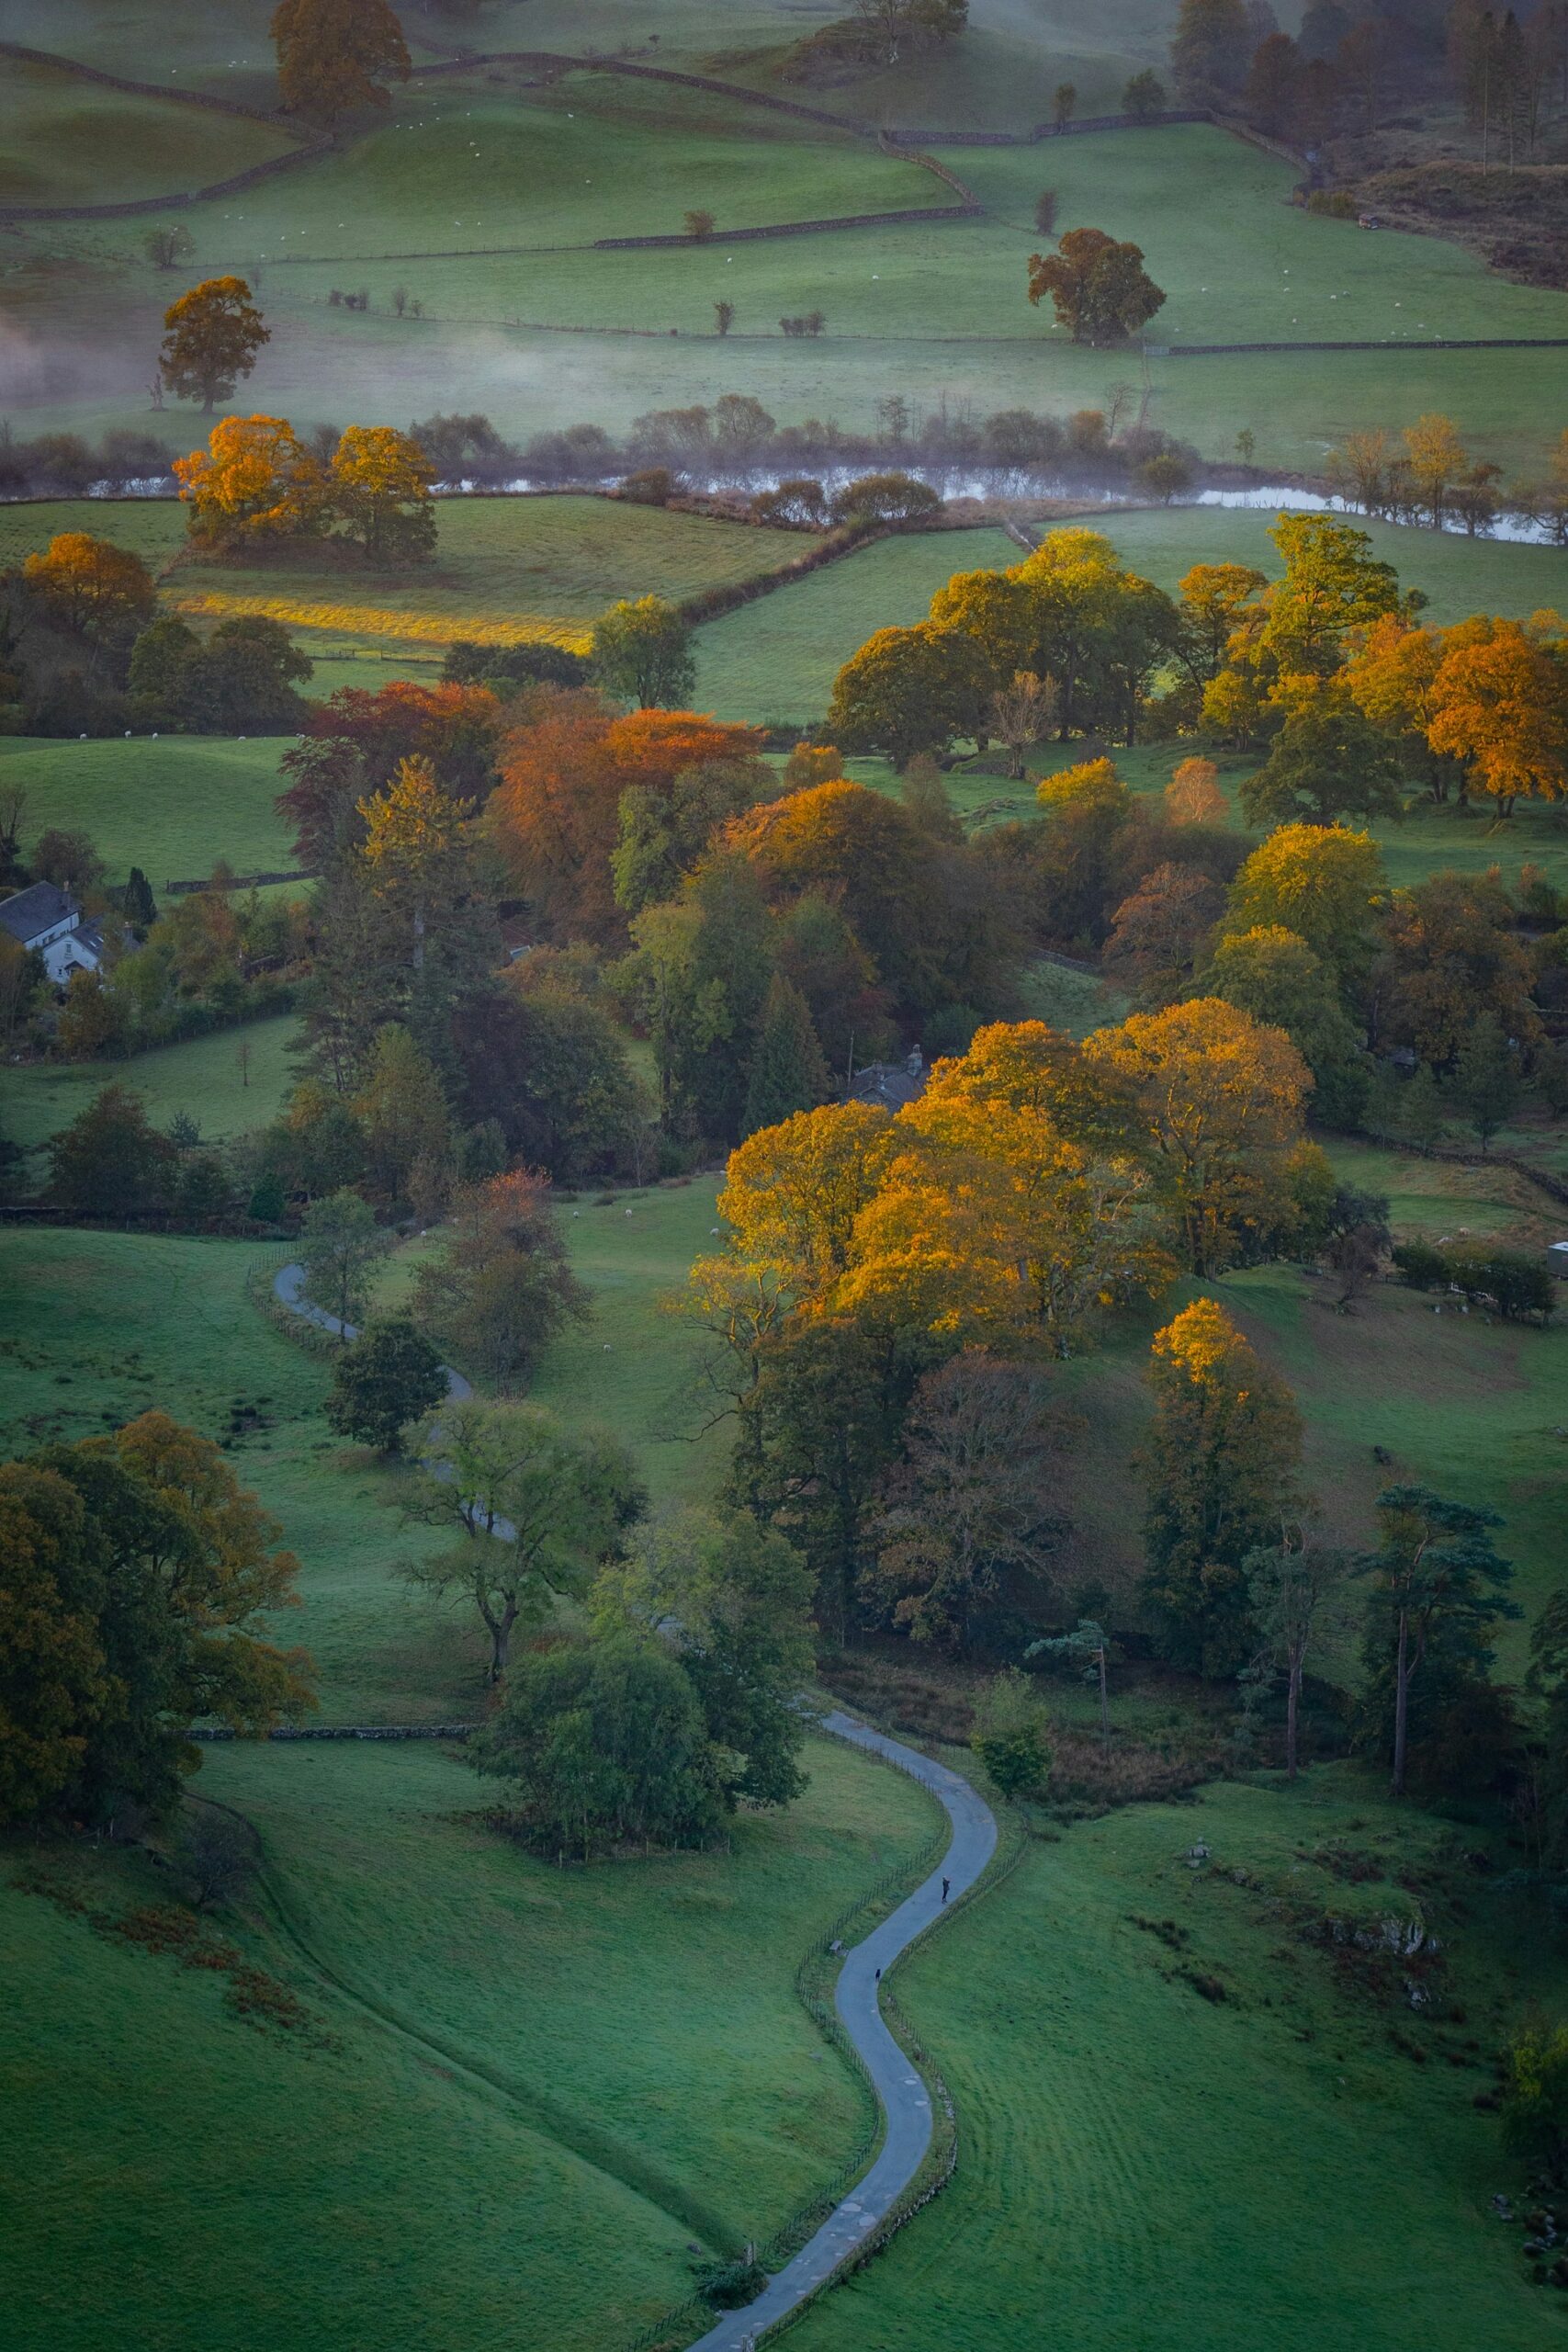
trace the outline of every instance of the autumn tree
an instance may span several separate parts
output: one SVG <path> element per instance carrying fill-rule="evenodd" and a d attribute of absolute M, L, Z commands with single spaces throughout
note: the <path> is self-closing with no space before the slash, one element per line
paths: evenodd
<path fill-rule="evenodd" d="M 22 577 L 51 621 L 97 646 L 124 640 L 151 616 L 156 605 L 156 591 L 151 575 L 140 556 L 85 532 L 71 532 L 53 535 L 47 550 L 28 555 L 22 568 Z"/>
<path fill-rule="evenodd" d="M 316 871 L 363 837 L 360 800 L 387 785 L 404 758 L 419 755 L 429 762 L 442 788 L 457 801 L 471 804 L 485 799 L 494 783 L 501 739 L 501 705 L 495 694 L 482 685 L 398 680 L 375 692 L 350 686 L 310 705 L 302 716 L 299 741 L 284 752 L 280 765 L 286 783 L 276 807 L 292 832 L 299 862 Z"/>
<path fill-rule="evenodd" d="M 593 634 L 592 659 L 596 680 L 611 693 L 640 708 L 682 706 L 691 697 L 695 679 L 690 628 L 676 607 L 656 594 L 613 605 L 599 620 Z"/>
<path fill-rule="evenodd" d="M 384 108 L 390 103 L 384 83 L 388 78 L 407 80 L 412 67 L 400 21 L 387 0 L 280 0 L 270 25 L 277 56 L 279 84 L 286 107 L 309 119 L 333 125 L 347 114 L 369 107 Z"/>
<path fill-rule="evenodd" d="M 388 427 L 355 427 L 344 432 L 332 459 L 330 493 L 333 511 L 346 525 L 346 536 L 362 546 L 371 564 L 387 565 L 423 560 L 434 551 L 437 516 L 430 491 L 436 473 L 422 448 L 410 435 Z"/>
<path fill-rule="evenodd" d="M 1218 785 L 1218 769 L 1211 760 L 1190 756 L 1179 763 L 1163 793 L 1165 810 L 1169 820 L 1180 825 L 1211 825 L 1226 823 L 1229 814 L 1228 803 Z"/>
<path fill-rule="evenodd" d="M 1171 65 L 1184 96 L 1201 102 L 1234 95 L 1241 86 L 1253 40 L 1243 0 L 1182 0 L 1171 45 Z"/>
<path fill-rule="evenodd" d="M 1180 1238 L 1185 1261 L 1198 1273 L 1221 1269 L 1249 1246 L 1266 1244 L 1297 1224 L 1297 1176 L 1304 1171 L 1303 1122 L 1311 1073 L 1288 1037 L 1217 998 L 1204 997 L 1151 1014 L 1134 1014 L 1119 1027 L 1095 1032 L 1086 1043 L 1086 1054 L 1131 1084 L 1138 1099 L 1162 1193 Z"/>
<path fill-rule="evenodd" d="M 1520 794 L 1555 801 L 1568 793 L 1568 635 L 1555 615 L 1540 616 L 1545 627 L 1500 618 L 1493 620 L 1483 637 L 1467 628 L 1453 632 L 1432 684 L 1428 741 L 1434 750 L 1468 762 L 1472 786 L 1495 798 L 1500 818 L 1509 817 Z"/>
<path fill-rule="evenodd" d="M 1288 138 L 1298 127 L 1305 65 L 1296 43 L 1287 33 L 1276 32 L 1265 37 L 1252 53 L 1243 96 L 1247 114 L 1259 128 L 1274 138 Z"/>
<path fill-rule="evenodd" d="M 216 402 L 231 399 L 239 381 L 252 373 L 259 351 L 271 336 L 251 298 L 251 289 L 245 279 L 231 276 L 204 281 L 180 297 L 164 314 L 165 336 L 159 354 L 163 383 L 179 397 L 201 401 L 204 413 L 210 413 Z"/>
<path fill-rule="evenodd" d="M 1403 616 L 1389 614 L 1361 633 L 1338 677 L 1346 691 L 1439 804 L 1447 800 L 1456 764 L 1432 750 L 1428 732 L 1436 707 L 1433 689 L 1445 653 L 1445 638 L 1439 631 L 1408 623 Z"/>
<path fill-rule="evenodd" d="M 1284 576 L 1269 593 L 1258 643 L 1283 672 L 1326 675 L 1338 666 L 1347 631 L 1371 624 L 1401 608 L 1397 575 L 1393 566 L 1372 556 L 1371 536 L 1352 526 L 1323 514 L 1281 515 L 1268 534 L 1284 560 Z"/>
<path fill-rule="evenodd" d="M 873 1560 L 862 1575 L 861 1589 L 867 1600 L 919 1643 L 963 1648 L 976 1616 L 1001 1593 L 1004 1579 L 1037 1583 L 1047 1575 L 1066 1530 L 1053 1498 L 1059 1433 L 1050 1419 L 1044 1385 L 1038 1374 L 981 1350 L 966 1350 L 920 1378 L 904 1423 L 902 1457 L 886 1476 L 869 1537 Z"/>
<path fill-rule="evenodd" d="M 1480 1018 L 1489 1018 L 1508 1036 L 1532 1046 L 1541 1035 L 1540 1019 L 1533 1000 L 1535 976 L 1528 947 L 1517 932 L 1515 910 L 1497 875 L 1435 874 L 1391 896 L 1382 925 L 1383 951 L 1375 972 L 1380 1035 L 1391 1045 L 1412 1046 L 1422 1062 L 1439 1071 L 1450 1070 Z"/>
<path fill-rule="evenodd" d="M 1301 938 L 1342 981 L 1363 972 L 1372 954 L 1374 918 L 1386 888 L 1379 851 L 1371 836 L 1342 828 L 1296 824 L 1280 827 L 1248 856 L 1231 888 L 1224 929 L 1227 934 L 1275 924 Z"/>
<path fill-rule="evenodd" d="M 1486 1684 L 1493 1657 L 1490 1640 L 1497 1622 L 1522 1614 L 1506 1594 L 1512 1569 L 1495 1551 L 1491 1532 L 1502 1523 L 1496 1512 L 1447 1499 L 1423 1485 L 1392 1486 L 1378 1497 L 1380 1546 L 1363 1561 L 1371 1583 L 1365 1650 L 1363 1721 L 1367 1741 L 1389 1762 L 1393 1792 L 1405 1794 L 1414 1747 L 1421 1780 L 1441 1783 L 1445 1777 L 1444 1736 L 1467 1700 Z"/>
<path fill-rule="evenodd" d="M 208 449 L 173 461 L 181 498 L 189 507 L 188 527 L 193 539 L 215 547 L 305 537 L 324 527 L 328 498 L 327 476 L 318 458 L 301 444 L 286 420 L 258 414 L 223 419 L 212 430 Z"/>
<path fill-rule="evenodd" d="M 239 1482 L 217 1443 L 152 1411 L 105 1436 L 46 1448 L 0 1470 L 0 1522 L 6 1530 L 0 1680 L 0 1808 L 16 1820 L 68 1809 L 73 1817 L 103 1824 L 130 1802 L 161 1817 L 175 1806 L 184 1779 L 201 1760 L 186 1735 L 188 1724 L 214 1716 L 234 1729 L 258 1734 L 313 1705 L 304 1653 L 279 1651 L 260 1630 L 274 1611 L 297 1604 L 298 1559 L 277 1546 L 281 1532 Z"/>
<path fill-rule="evenodd" d="M 1007 773 L 1011 780 L 1023 777 L 1026 752 L 1049 734 L 1055 721 L 1058 696 L 1055 680 L 1026 670 L 1016 671 L 1009 683 L 994 691 L 987 713 L 988 727 L 1007 747 L 1009 756 Z"/>
<path fill-rule="evenodd" d="M 365 1138 L 369 1181 L 389 1201 L 407 1200 L 412 1174 L 422 1162 L 440 1164 L 450 1156 L 451 1119 L 439 1073 L 405 1026 L 389 1022 L 378 1030 L 369 1058 L 350 1106 Z"/>
<path fill-rule="evenodd" d="M 1411 487 L 1426 504 L 1432 527 L 1441 527 L 1452 491 L 1470 472 L 1472 461 L 1450 418 L 1436 413 L 1425 414 L 1404 432 L 1405 455 L 1404 470 Z"/>
<path fill-rule="evenodd" d="M 1252 1633 L 1246 1562 L 1277 1530 L 1281 1510 L 1291 1508 L 1302 1450 L 1302 1423 L 1292 1396 L 1214 1300 L 1200 1298 L 1155 1336 L 1149 1370 L 1156 1416 L 1145 1453 L 1147 1482 L 1145 1598 L 1160 1626 L 1164 1653 L 1175 1662 L 1210 1676 L 1232 1675 L 1247 1661 Z"/>
<path fill-rule="evenodd" d="M 525 1376 L 544 1347 L 570 1322 L 588 1319 L 590 1296 L 569 1265 L 544 1179 L 520 1170 L 457 1188 L 452 1199 L 450 1227 L 440 1251 L 421 1264 L 415 1288 L 415 1318 L 453 1357 L 482 1373 L 503 1394 Z"/>
<path fill-rule="evenodd" d="M 1145 876 L 1137 890 L 1117 907 L 1103 954 L 1107 967 L 1132 984 L 1143 1007 L 1167 1005 L 1184 990 L 1209 936 L 1224 908 L 1224 888 L 1200 869 L 1167 861 Z"/>
<path fill-rule="evenodd" d="M 853 1102 L 804 1112 L 754 1135 L 731 1154 L 717 1208 L 731 1230 L 735 1255 L 767 1272 L 776 1287 L 805 1302 L 822 1301 L 849 1264 L 856 1220 L 876 1190 L 889 1153 L 891 1120 L 883 1109 Z"/>
<path fill-rule="evenodd" d="M 1178 608 L 1181 622 L 1177 651 L 1197 684 L 1206 684 L 1220 670 L 1232 637 L 1246 621 L 1257 617 L 1258 595 L 1268 585 L 1265 574 L 1239 563 L 1198 564 L 1190 569 L 1178 584 Z"/>
<path fill-rule="evenodd" d="M 411 1508 L 420 1519 L 461 1532 L 453 1550 L 410 1566 L 410 1581 L 443 1599 L 470 1602 L 485 1627 L 491 1647 L 488 1679 L 494 1685 L 506 1674 L 513 1634 L 520 1620 L 531 1628 L 546 1622 L 555 1595 L 585 1595 L 592 1575 L 640 1510 L 643 1499 L 629 1458 L 615 1440 L 588 1429 L 569 1429 L 541 1407 L 469 1397 L 449 1401 L 418 1430 L 412 1449 L 423 1470 Z"/>
<path fill-rule="evenodd" d="M 1049 294 L 1059 323 L 1068 330 L 1075 343 L 1103 345 L 1126 341 L 1143 328 L 1167 298 L 1144 269 L 1143 249 L 1130 242 L 1118 242 L 1100 230 L 1085 228 L 1067 231 L 1058 241 L 1055 254 L 1029 257 L 1029 300 L 1035 305 Z"/>

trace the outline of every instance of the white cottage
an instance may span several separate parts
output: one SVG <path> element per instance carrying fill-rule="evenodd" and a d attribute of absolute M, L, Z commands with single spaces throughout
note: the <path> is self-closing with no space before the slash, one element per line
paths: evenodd
<path fill-rule="evenodd" d="M 0 927 L 27 951 L 41 956 L 50 981 L 63 987 L 76 969 L 97 970 L 102 963 L 104 947 L 101 926 L 85 921 L 71 893 L 49 883 L 39 883 L 0 902 Z"/>

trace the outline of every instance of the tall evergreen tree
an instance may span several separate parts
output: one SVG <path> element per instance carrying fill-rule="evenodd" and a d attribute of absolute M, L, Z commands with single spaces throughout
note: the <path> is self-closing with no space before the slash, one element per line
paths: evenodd
<path fill-rule="evenodd" d="M 812 1110 L 827 1101 L 830 1091 L 827 1069 L 808 1008 L 800 990 L 776 971 L 769 985 L 750 1078 L 744 1114 L 744 1131 L 747 1136 L 803 1111 Z"/>

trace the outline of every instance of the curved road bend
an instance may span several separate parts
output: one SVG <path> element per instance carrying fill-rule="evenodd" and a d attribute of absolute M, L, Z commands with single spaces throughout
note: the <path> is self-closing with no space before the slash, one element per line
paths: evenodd
<path fill-rule="evenodd" d="M 953 1825 L 953 1838 L 938 1867 L 901 1905 L 847 1954 L 835 1986 L 835 2005 L 847 2035 L 867 2068 L 886 2120 L 884 2142 L 872 2165 L 803 2247 L 750 2304 L 722 2315 L 690 2352 L 742 2352 L 830 2277 L 887 2213 L 920 2168 L 934 2130 L 929 2096 L 920 2077 L 888 2030 L 879 2008 L 879 1974 L 942 1916 L 942 1879 L 949 1881 L 949 1903 L 977 1881 L 996 1850 L 996 1819 L 974 1786 L 950 1769 L 834 1709 L 821 1719 L 824 1729 L 902 1768 L 936 1796 Z M 293 1263 L 279 1270 L 273 1287 L 280 1302 L 321 1329 L 353 1340 L 357 1330 L 304 1299 L 302 1267 Z M 449 1393 L 456 1399 L 473 1393 L 459 1374 L 448 1370 Z"/>
<path fill-rule="evenodd" d="M 848 1953 L 838 1979 L 834 2002 L 849 2038 L 867 2066 L 886 2121 L 883 2145 L 871 2167 L 800 2251 L 749 2306 L 725 2313 L 690 2352 L 741 2352 L 824 2282 L 886 2214 L 919 2170 L 930 2145 L 933 2128 L 929 2097 L 917 2071 L 893 2037 L 880 2014 L 878 1975 L 942 1915 L 942 1878 L 950 1880 L 950 1903 L 976 1881 L 995 1851 L 998 1832 L 994 1815 L 977 1792 L 961 1775 L 835 1710 L 822 1718 L 825 1729 L 905 1769 L 936 1796 L 953 1823 L 953 1837 L 938 1868 L 893 1914 Z"/>

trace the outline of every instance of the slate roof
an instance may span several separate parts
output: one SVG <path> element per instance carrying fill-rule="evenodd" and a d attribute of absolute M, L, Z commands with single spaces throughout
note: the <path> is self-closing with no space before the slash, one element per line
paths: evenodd
<path fill-rule="evenodd" d="M 0 927 L 24 945 L 71 918 L 77 910 L 70 893 L 50 883 L 39 883 L 0 902 Z"/>

